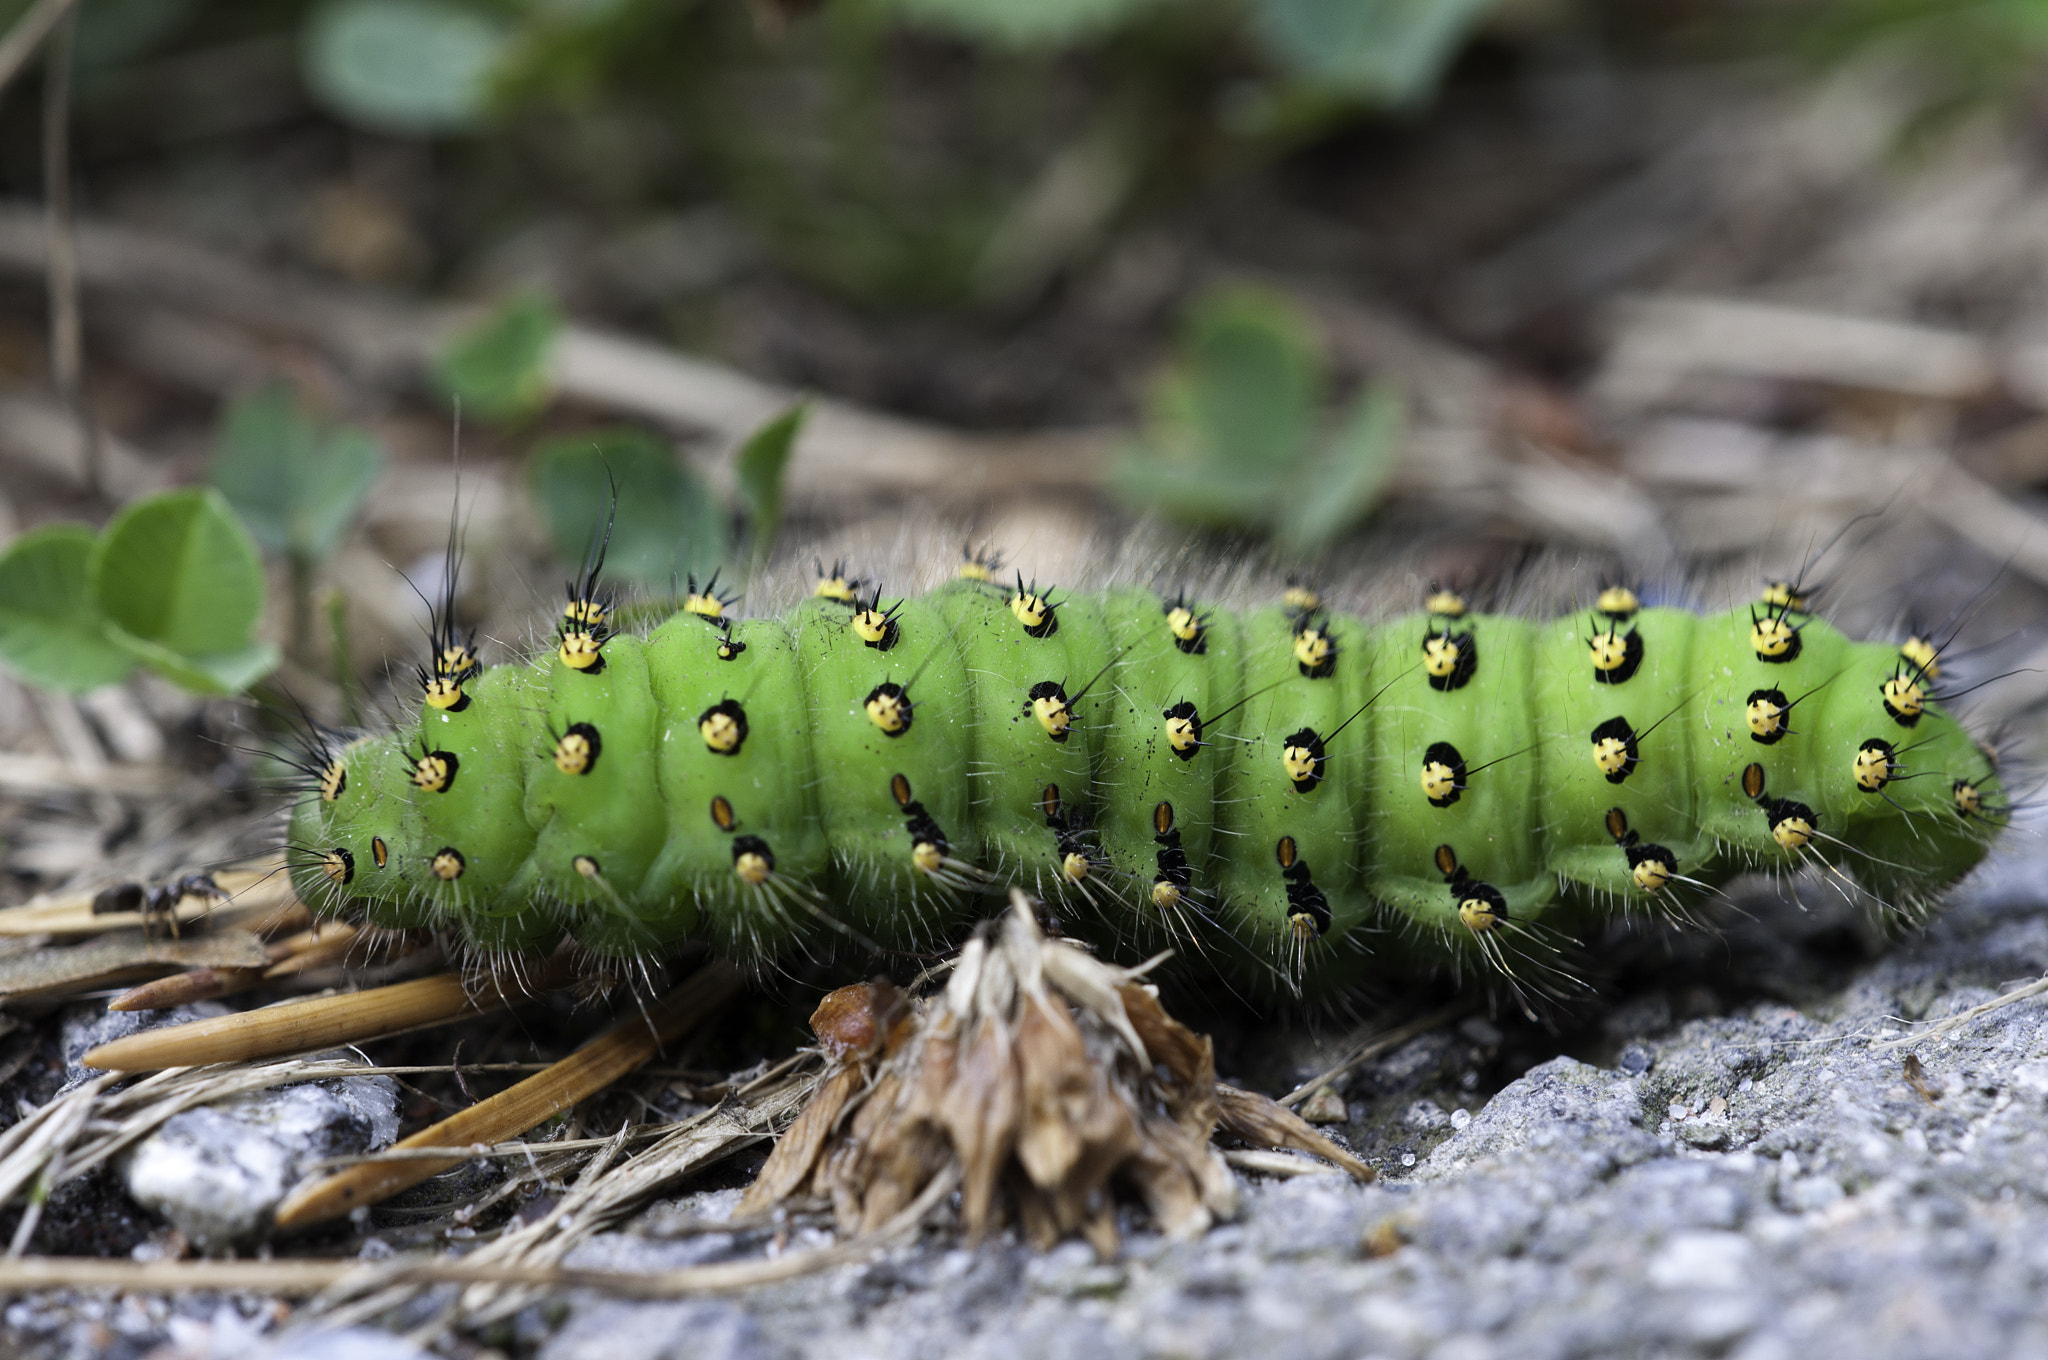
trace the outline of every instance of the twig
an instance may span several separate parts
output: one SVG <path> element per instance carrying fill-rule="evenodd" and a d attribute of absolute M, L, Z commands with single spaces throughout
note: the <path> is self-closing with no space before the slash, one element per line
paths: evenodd
<path fill-rule="evenodd" d="M 1344 1175 L 1344 1171 L 1340 1168 L 1290 1153 L 1256 1149 L 1234 1149 L 1224 1151 L 1222 1155 L 1226 1163 L 1238 1168 L 1262 1174 L 1289 1178 L 1316 1175 Z"/>
<path fill-rule="evenodd" d="M 4 91 L 56 24 L 68 14 L 78 0 L 38 0 L 37 4 L 19 19 L 12 30 L 0 42 L 0 93 Z"/>
<path fill-rule="evenodd" d="M 1925 1029 L 1873 1044 L 1873 1050 L 1889 1050 L 1945 1036 L 1995 1011 L 2048 993 L 2048 976 L 2027 984 L 1989 1002 L 1983 1003 L 1937 1021 Z"/>
<path fill-rule="evenodd" d="M 268 945 L 268 964 L 243 967 L 201 967 L 145 983 L 107 1002 L 109 1011 L 136 1011 L 164 1009 L 250 990 L 274 978 L 340 961 L 359 935 L 355 927 L 340 922 L 329 921 Z"/>
<path fill-rule="evenodd" d="M 75 10 L 67 10 L 54 30 L 45 59 L 43 115 L 43 151 L 48 247 L 49 344 L 52 379 L 60 398 L 71 411 L 78 427 L 83 481 L 91 495 L 102 495 L 101 454 L 96 427 L 87 408 L 84 378 L 83 341 L 69 152 L 70 82 L 77 18 Z"/>
<path fill-rule="evenodd" d="M 303 1000 L 134 1034 L 88 1051 L 80 1061 L 86 1066 L 110 1070 L 141 1071 L 263 1059 L 293 1053 L 312 1052 L 448 1022 L 483 1011 L 505 1007 L 520 998 L 493 984 L 471 990 L 457 974 L 445 973 L 363 991 Z M 543 991 L 568 981 L 566 965 L 557 959 L 530 986 Z"/>
<path fill-rule="evenodd" d="M 396 1144 L 393 1153 L 420 1147 L 467 1147 L 514 1138 L 642 1065 L 737 994 L 744 983 L 739 971 L 723 961 L 706 965 L 654 1007 L 627 1013 L 569 1058 Z M 296 1189 L 278 1208 L 274 1222 L 283 1230 L 320 1222 L 391 1195 L 468 1159 L 466 1153 L 437 1160 L 359 1165 Z"/>
<path fill-rule="evenodd" d="M 281 860 L 263 860 L 251 867 L 217 872 L 213 878 L 230 899 L 225 905 L 197 896 L 184 897 L 174 909 L 181 925 L 204 919 L 216 925 L 233 924 L 261 933 L 303 909 L 281 869 Z M 94 934 L 151 924 L 140 912 L 93 913 L 94 893 L 88 891 L 39 896 L 18 907 L 0 910 L 0 937 L 51 934 L 61 935 Z M 11 761 L 34 759 L 0 754 L 0 771 Z M 110 778 L 131 767 L 108 766 Z M 155 792 L 167 793 L 173 790 L 151 784 Z"/>
<path fill-rule="evenodd" d="M 15 1294 L 54 1289 L 108 1288 L 127 1292 L 245 1291 L 291 1296 L 437 1283 L 525 1285 L 551 1290 L 584 1289 L 630 1298 L 663 1298 L 733 1292 L 857 1263 L 915 1233 L 929 1212 L 957 1187 L 957 1174 L 942 1173 L 913 1201 L 878 1230 L 814 1251 L 789 1254 L 773 1259 L 721 1263 L 656 1272 L 625 1272 L 448 1260 L 408 1260 L 372 1265 L 351 1261 L 284 1259 L 265 1261 L 174 1261 L 136 1262 L 89 1258 L 26 1258 L 0 1262 L 0 1293 Z"/>

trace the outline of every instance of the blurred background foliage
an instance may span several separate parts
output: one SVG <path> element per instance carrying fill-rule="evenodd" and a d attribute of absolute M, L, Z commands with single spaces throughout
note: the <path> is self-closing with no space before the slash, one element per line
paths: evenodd
<path fill-rule="evenodd" d="M 441 180 L 433 221 L 397 231 L 373 201 L 329 203 L 328 256 L 346 271 L 393 283 L 475 278 L 480 257 L 543 205 L 614 219 L 713 204 L 736 229 L 667 268 L 716 270 L 715 255 L 738 247 L 841 299 L 884 308 L 1027 308 L 1080 262 L 1192 194 L 1362 125 L 1417 116 L 1457 62 L 1591 43 L 1667 55 L 1738 57 L 1791 50 L 1822 60 L 1887 48 L 1911 51 L 1931 110 L 1966 108 L 2020 89 L 2048 44 L 2045 0 L 1821 0 L 1781 5 L 1731 0 L 975 0 L 315 0 L 92 0 L 81 6 L 76 58 L 82 141 L 127 151 L 322 115 L 363 136 L 349 154 L 374 158 L 381 140 L 428 150 L 405 171 Z M 16 118 L 5 147 L 9 170 L 25 180 L 34 163 L 34 128 Z M 0 24 L 19 16 L 28 0 L 0 0 Z"/>
<path fill-rule="evenodd" d="M 1894 62 L 1918 132 L 2028 101 L 2048 45 L 2048 0 L 462 0 L 82 0 L 76 33 L 73 166 L 83 208 L 396 295 L 462 302 L 470 318 L 435 352 L 425 392 L 445 430 L 455 412 L 522 465 L 533 517 L 562 562 L 576 562 L 613 487 L 622 499 L 612 570 L 655 592 L 738 556 L 760 569 L 782 513 L 780 479 L 803 416 L 776 421 L 712 475 L 665 430 L 560 401 L 554 369 L 572 321 L 610 325 L 783 384 L 954 427 L 1110 428 L 1105 486 L 1124 507 L 1309 555 L 1326 550 L 1388 502 L 1418 414 L 1415 378 L 1331 349 L 1331 324 L 1303 303 L 1323 290 L 1389 305 L 1515 374 L 1568 384 L 1584 371 L 1591 301 L 1608 283 L 1553 270 L 1568 307 L 1541 296 L 1542 256 L 1518 265 L 1531 298 L 1495 323 L 1482 288 L 1444 280 L 1617 173 L 1668 152 L 1673 118 L 1639 133 L 1600 112 L 1649 110 L 1693 73 L 1765 66 L 1815 83 L 1854 58 Z M 373 428 L 395 402 L 281 353 L 266 373 L 218 393 L 204 473 L 289 580 L 285 654 L 311 659 L 325 599 L 333 652 L 346 655 L 345 602 L 324 580 L 390 461 Z M 40 197 L 43 144 L 35 117 L 0 119 L 0 182 L 23 203 Z M 1528 407 L 1511 385 L 1498 403 L 1550 447 L 1589 451 L 1563 402 Z M 1191 266 L 1186 222 L 1205 213 L 1238 238 Z M 1540 165 L 1503 135 L 1516 121 L 1546 123 Z M 37 548 L 76 577 L 83 538 Z M 1408 134 L 1435 161 L 1421 189 L 1409 156 Z M 1615 257 L 1640 249 L 1624 212 Z M 0 26 L 21 16 L 28 0 L 0 0 Z"/>

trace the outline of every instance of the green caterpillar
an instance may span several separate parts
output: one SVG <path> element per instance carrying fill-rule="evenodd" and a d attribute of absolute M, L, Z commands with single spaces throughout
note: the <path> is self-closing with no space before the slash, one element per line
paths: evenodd
<path fill-rule="evenodd" d="M 700 940 L 741 959 L 766 959 L 838 931 L 887 948 L 930 948 L 973 913 L 976 888 L 1020 882 L 1112 949 L 1178 945 L 1285 990 L 1328 990 L 1388 966 L 1469 965 L 1541 987 L 1560 943 L 1616 912 L 1685 917 L 1687 901 L 1743 869 L 1812 866 L 1853 878 L 1898 914 L 1913 911 L 1980 861 L 2006 810 L 1993 760 L 1936 701 L 1937 647 L 1851 641 L 1810 613 L 1798 587 L 1779 582 L 1755 605 L 1703 617 L 1607 587 L 1589 612 L 1547 622 L 1470 612 L 1455 593 L 1438 592 L 1421 612 L 1377 624 L 1327 611 L 1302 587 L 1273 606 L 1234 612 L 1132 589 L 1073 595 L 996 581 L 986 559 L 969 559 L 958 577 L 923 597 L 889 603 L 835 568 L 786 616 L 735 621 L 715 585 L 691 586 L 683 609 L 644 636 L 614 631 L 614 608 L 592 569 L 571 586 L 553 652 L 536 663 L 485 667 L 440 609 L 417 722 L 399 733 L 318 742 L 289 832 L 293 880 L 306 901 L 379 927 L 447 929 L 482 951 L 545 952 L 567 936 L 593 955 L 634 958 Z"/>

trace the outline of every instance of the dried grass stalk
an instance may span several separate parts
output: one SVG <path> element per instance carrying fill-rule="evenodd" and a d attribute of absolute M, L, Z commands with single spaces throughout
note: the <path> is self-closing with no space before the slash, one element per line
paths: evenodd
<path fill-rule="evenodd" d="M 518 1136 L 646 1063 L 740 992 L 745 980 L 734 966 L 719 960 L 701 968 L 668 996 L 643 1010 L 631 1010 L 566 1059 L 396 1144 L 394 1149 L 484 1146 Z M 376 1202 L 468 1160 L 468 1152 L 448 1157 L 362 1163 L 296 1188 L 276 1210 L 275 1223 L 281 1230 L 301 1227 L 348 1213 L 356 1207 Z"/>
<path fill-rule="evenodd" d="M 926 1004 L 913 1003 L 885 982 L 846 988 L 829 996 L 811 1020 L 831 1064 L 739 1207 L 741 1217 L 760 1214 L 806 1189 L 833 1205 L 842 1232 L 858 1236 L 893 1220 L 940 1178 L 958 1178 L 961 1221 L 970 1241 L 1011 1223 L 1040 1248 L 1077 1233 L 1107 1257 L 1119 1248 L 1114 1191 L 1135 1192 L 1162 1231 L 1174 1237 L 1196 1236 L 1237 1208 L 1237 1180 L 1210 1140 L 1219 1127 L 1260 1146 L 1297 1148 L 1327 1158 L 1363 1181 L 1373 1170 L 1273 1101 L 1217 1084 L 1211 1043 L 1169 1016 L 1135 970 L 1116 968 L 1041 933 L 1029 898 L 1013 892 L 1011 912 L 963 948 L 945 990 Z"/>

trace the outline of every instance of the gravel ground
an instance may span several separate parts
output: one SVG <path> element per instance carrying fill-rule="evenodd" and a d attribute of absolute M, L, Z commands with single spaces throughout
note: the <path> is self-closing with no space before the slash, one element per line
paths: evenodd
<path fill-rule="evenodd" d="M 1788 972 L 1775 989 L 1804 995 L 1799 1006 L 1769 1000 L 1679 1022 L 1658 993 L 1608 1011 L 1595 1043 L 1601 1066 L 1562 1054 L 1536 1064 L 1486 1100 L 1471 1076 L 1500 1032 L 1479 1019 L 1392 1052 L 1351 1079 L 1352 1141 L 1384 1164 L 1384 1180 L 1362 1188 L 1333 1175 L 1250 1183 L 1241 1219 L 1189 1244 L 1132 1233 L 1124 1259 L 1103 1265 L 1077 1242 L 1040 1256 L 1005 1241 L 968 1251 L 940 1232 L 867 1264 L 725 1300 L 633 1304 L 573 1293 L 443 1344 L 453 1354 L 501 1351 L 549 1360 L 1038 1356 L 1429 1357 L 1433 1360 L 1593 1356 L 1894 1357 L 2048 1354 L 2048 1044 L 2048 1001 L 2019 1003 L 1913 1047 L 1880 1047 L 1905 1018 L 1933 1020 L 1997 997 L 2001 985 L 2048 972 L 2048 922 L 2037 910 L 2048 860 L 2031 835 L 2018 835 L 1932 927 L 1822 986 Z M 308 1355 L 310 1316 L 253 1299 L 142 1300 L 54 1296 L 13 1301 L 0 1317 L 0 1351 L 30 1357 Z M 676 1229 L 730 1212 L 736 1190 L 703 1191 L 652 1206 L 630 1229 L 588 1241 L 568 1264 L 647 1270 L 757 1253 L 759 1237 Z M 321 1335 L 324 1360 L 376 1360 L 412 1352 L 390 1332 L 359 1329 Z M 385 1325 L 400 1333 L 431 1312 L 431 1298 Z M 1738 972 L 1745 964 L 1740 929 L 1723 942 Z"/>
<path fill-rule="evenodd" d="M 1813 1005 L 1761 1004 L 1634 1039 L 1611 1069 L 1560 1056 L 1530 1069 L 1474 1113 L 1407 1111 L 1430 1150 L 1371 1187 L 1324 1176 L 1252 1186 L 1243 1219 L 1187 1246 L 1138 1240 L 1122 1263 L 1101 1266 L 1077 1243 L 1040 1258 L 1015 1248 L 906 1251 L 873 1266 L 731 1302 L 635 1306 L 584 1299 L 540 1352 L 548 1360 L 581 1360 L 632 1331 L 646 1355 L 1021 1356 L 1376 1356 L 1466 1360 L 1631 1355 L 1899 1357 L 2048 1354 L 2048 1312 L 2039 1301 L 2048 1254 L 2048 1008 L 2018 1004 L 1914 1049 L 1877 1047 L 1905 1013 L 1939 1017 L 1993 998 L 1999 982 L 2048 971 L 2048 923 L 2036 910 L 2048 857 L 2008 854 L 1938 923 Z M 669 1245 L 644 1241 L 607 1258 L 623 1265 L 661 1261 Z"/>

